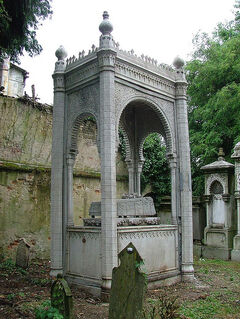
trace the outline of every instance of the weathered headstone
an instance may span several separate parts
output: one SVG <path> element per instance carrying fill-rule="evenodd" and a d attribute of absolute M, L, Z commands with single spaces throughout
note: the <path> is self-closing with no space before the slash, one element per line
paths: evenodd
<path fill-rule="evenodd" d="M 29 259 L 29 254 L 30 246 L 26 241 L 24 238 L 22 238 L 18 246 L 16 256 L 16 266 L 19 266 L 25 269 L 28 267 Z"/>
<path fill-rule="evenodd" d="M 57 278 L 53 283 L 51 289 L 51 306 L 58 309 L 61 314 L 63 315 L 64 319 L 73 319 L 73 303 L 71 290 L 68 285 L 66 280 L 63 278 L 61 274 L 57 274 Z"/>
<path fill-rule="evenodd" d="M 142 310 L 143 304 L 144 291 L 146 287 L 146 281 L 145 274 L 140 271 L 139 268 L 143 261 L 141 257 L 136 249 L 132 243 L 129 243 L 119 254 L 120 262 L 120 266 L 113 269 L 112 276 L 112 284 L 110 296 L 109 319 L 134 319 L 138 317 Z"/>

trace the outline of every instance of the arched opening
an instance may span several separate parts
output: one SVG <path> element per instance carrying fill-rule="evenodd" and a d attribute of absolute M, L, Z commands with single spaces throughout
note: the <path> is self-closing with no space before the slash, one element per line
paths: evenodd
<path fill-rule="evenodd" d="M 225 204 L 223 199 L 222 196 L 224 192 L 223 185 L 217 180 L 216 180 L 212 182 L 210 186 L 210 193 L 212 196 L 212 201 L 211 205 L 212 211 L 212 223 L 213 227 L 215 225 L 219 226 L 220 225 L 224 225 L 225 221 Z"/>
<path fill-rule="evenodd" d="M 73 123 L 72 128 L 71 141 L 67 157 L 67 168 L 68 190 L 67 194 L 68 209 L 67 207 L 68 215 L 69 225 L 83 225 L 83 219 L 88 217 L 90 205 L 92 201 L 100 200 L 101 196 L 100 181 L 100 160 L 98 148 L 98 136 L 97 123 L 95 117 L 89 113 L 78 115 Z"/>
<path fill-rule="evenodd" d="M 129 103 L 123 111 L 120 118 L 119 129 L 120 149 L 128 167 L 129 192 L 129 196 L 139 197 L 148 195 L 153 198 L 157 213 L 161 209 L 163 213 L 162 219 L 162 223 L 167 224 L 176 223 L 176 166 L 171 152 L 172 148 L 172 141 L 169 126 L 166 119 L 157 106 L 152 105 L 145 101 L 136 100 Z M 162 196 L 168 196 L 165 199 L 164 207 L 160 207 Z"/>
<path fill-rule="evenodd" d="M 143 151 L 144 162 L 141 177 L 141 190 L 143 195 L 152 197 L 154 201 L 156 211 L 158 216 L 160 217 L 161 223 L 170 224 L 172 220 L 171 219 L 171 173 L 167 157 L 166 148 L 166 144 L 163 136 L 157 133 L 150 133 L 145 139 L 143 145 Z"/>
<path fill-rule="evenodd" d="M 119 126 L 122 133 L 122 138 L 125 143 L 125 160 L 128 166 L 129 184 L 129 194 L 136 194 L 136 196 L 141 196 L 141 180 L 140 178 L 144 161 L 143 148 L 143 144 L 146 137 L 150 134 L 154 132 L 162 136 L 166 143 L 165 149 L 168 154 L 172 149 L 172 141 L 169 126 L 166 119 L 163 114 L 157 106 L 142 100 L 136 100 L 129 103 L 122 112 L 119 122 Z"/>

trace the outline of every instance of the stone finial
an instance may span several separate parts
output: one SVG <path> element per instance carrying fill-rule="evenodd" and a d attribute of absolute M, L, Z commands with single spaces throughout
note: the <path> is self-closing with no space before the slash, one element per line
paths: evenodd
<path fill-rule="evenodd" d="M 67 57 L 67 53 L 64 47 L 62 45 L 56 50 L 55 54 L 58 59 L 58 61 L 62 61 Z"/>
<path fill-rule="evenodd" d="M 223 152 L 223 148 L 219 148 L 218 158 L 219 162 L 220 160 L 224 160 L 225 153 Z"/>
<path fill-rule="evenodd" d="M 104 11 L 103 14 L 103 20 L 99 26 L 99 29 L 103 36 L 104 35 L 110 35 L 113 30 L 113 26 L 109 20 L 109 15 L 107 11 Z"/>
<path fill-rule="evenodd" d="M 177 55 L 174 59 L 173 64 L 176 69 L 182 69 L 185 63 L 183 59 L 178 56 Z"/>

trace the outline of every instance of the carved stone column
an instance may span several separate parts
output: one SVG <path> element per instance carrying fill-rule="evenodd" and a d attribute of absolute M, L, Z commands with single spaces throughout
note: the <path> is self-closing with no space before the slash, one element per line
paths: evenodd
<path fill-rule="evenodd" d="M 134 168 L 132 160 L 130 160 L 126 161 L 126 162 L 128 169 L 128 173 L 129 179 L 128 177 L 129 187 L 129 194 L 133 194 L 134 192 Z"/>
<path fill-rule="evenodd" d="M 209 204 L 211 200 L 211 195 L 205 195 L 204 198 L 204 200 L 206 204 L 206 227 L 209 228 L 212 223 L 211 220 L 211 218 L 209 210 Z"/>
<path fill-rule="evenodd" d="M 65 93 L 64 72 L 66 65 L 64 60 L 67 55 L 63 47 L 61 47 L 55 52 L 58 59 L 55 65 L 55 70 L 53 75 L 54 85 L 54 94 L 53 117 L 52 149 L 52 158 L 51 181 L 51 275 L 55 276 L 59 273 L 63 273 L 63 254 L 62 250 L 63 244 L 63 205 L 62 201 L 63 195 L 63 172 L 64 136 L 64 109 Z"/>
<path fill-rule="evenodd" d="M 175 106 L 176 104 L 176 118 L 178 119 L 177 126 L 178 149 L 179 159 L 180 195 L 182 231 L 182 279 L 186 281 L 192 281 L 194 277 L 193 260 L 193 236 L 192 213 L 192 201 L 191 178 L 190 155 L 187 108 L 187 101 L 186 94 L 187 84 L 183 70 L 184 63 L 180 58 L 174 61 L 175 68 L 177 68 L 176 89 Z"/>
<path fill-rule="evenodd" d="M 135 192 L 136 192 L 138 196 L 141 196 L 141 177 L 142 169 L 144 162 L 142 161 L 138 161 L 136 167 L 137 165 L 136 170 L 136 188 Z"/>
<path fill-rule="evenodd" d="M 73 215 L 74 217 L 73 208 L 73 168 L 75 160 L 73 156 L 71 155 L 70 154 L 67 158 L 67 226 L 74 226 L 74 222 Z"/>
<path fill-rule="evenodd" d="M 171 170 L 171 211 L 172 223 L 173 225 L 177 225 L 177 175 L 176 177 L 177 172 L 176 167 L 177 169 L 177 164 L 176 157 L 168 156 L 169 165 Z"/>
<path fill-rule="evenodd" d="M 100 145 L 101 167 L 101 213 L 102 219 L 101 226 L 102 248 L 102 297 L 104 297 L 105 293 L 109 293 L 111 286 L 112 269 L 117 265 L 117 218 L 116 195 L 116 159 L 115 144 L 116 140 L 115 117 L 115 62 L 116 52 L 113 47 L 113 40 L 111 34 L 112 26 L 108 19 L 108 13 L 104 12 L 103 17 L 104 19 L 99 28 L 102 34 L 100 38 L 100 48 L 97 54 L 100 74 Z"/>

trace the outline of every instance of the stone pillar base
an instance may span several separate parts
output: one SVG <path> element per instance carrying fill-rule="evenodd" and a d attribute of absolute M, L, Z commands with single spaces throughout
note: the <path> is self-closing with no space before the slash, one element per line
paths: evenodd
<path fill-rule="evenodd" d="M 207 246 L 202 246 L 202 257 L 205 258 L 214 259 L 229 260 L 231 257 L 231 248 L 222 248 Z"/>
<path fill-rule="evenodd" d="M 231 260 L 236 261 L 238 261 L 239 263 L 240 259 L 240 250 L 232 250 L 231 255 Z"/>
<path fill-rule="evenodd" d="M 101 300 L 105 302 L 109 302 L 110 298 L 111 285 L 112 279 L 110 278 L 102 278 L 101 295 Z"/>
<path fill-rule="evenodd" d="M 193 282 L 194 280 L 194 271 L 193 264 L 189 263 L 191 264 L 182 264 L 182 281 L 185 282 Z"/>
<path fill-rule="evenodd" d="M 235 236 L 233 240 L 233 249 L 231 253 L 231 259 L 235 261 L 240 261 L 240 236 L 239 234 Z"/>

